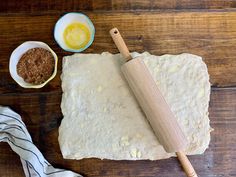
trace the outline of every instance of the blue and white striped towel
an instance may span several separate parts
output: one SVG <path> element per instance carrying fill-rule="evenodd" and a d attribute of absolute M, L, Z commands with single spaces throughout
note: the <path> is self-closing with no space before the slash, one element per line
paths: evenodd
<path fill-rule="evenodd" d="M 27 130 L 25 125 L 22 120 L 20 116 L 9 108 L 0 106 L 0 142 L 7 142 L 10 146 L 14 152 L 15 152 L 20 156 L 25 175 L 27 177 L 82 177 L 82 176 L 71 171 L 60 169 L 55 168 L 46 160 L 42 154 L 33 143 L 30 135 Z"/>

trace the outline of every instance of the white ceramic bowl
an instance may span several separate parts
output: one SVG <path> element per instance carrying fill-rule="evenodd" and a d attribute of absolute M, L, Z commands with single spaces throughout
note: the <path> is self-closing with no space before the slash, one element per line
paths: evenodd
<path fill-rule="evenodd" d="M 26 41 L 16 48 L 12 53 L 10 57 L 9 68 L 10 74 L 13 79 L 22 87 L 27 88 L 41 88 L 44 86 L 51 80 L 56 76 L 57 70 L 57 66 L 58 58 L 54 51 L 46 44 L 42 42 L 36 41 Z M 55 60 L 55 62 L 54 71 L 52 75 L 48 80 L 41 84 L 37 85 L 25 82 L 22 77 L 20 77 L 17 73 L 17 65 L 22 55 L 30 49 L 32 49 L 33 48 L 43 48 L 51 52 Z"/>
<path fill-rule="evenodd" d="M 89 47 L 92 43 L 94 39 L 95 31 L 94 25 L 93 24 L 91 20 L 85 15 L 81 13 L 74 12 L 70 12 L 61 17 L 57 22 L 54 28 L 54 37 L 59 46 L 66 51 L 73 52 L 81 52 Z M 87 45 L 84 47 L 80 49 L 72 49 L 68 47 L 65 43 L 63 36 L 64 31 L 69 24 L 73 23 L 76 22 L 84 24 L 89 29 L 90 33 L 90 39 Z"/>

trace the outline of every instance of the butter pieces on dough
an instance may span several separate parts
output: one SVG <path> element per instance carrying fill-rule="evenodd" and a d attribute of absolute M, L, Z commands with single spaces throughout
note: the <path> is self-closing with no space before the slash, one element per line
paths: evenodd
<path fill-rule="evenodd" d="M 63 72 L 61 76 L 63 93 L 61 105 L 62 112 L 64 116 L 59 129 L 59 144 L 64 158 L 69 159 L 78 159 L 94 157 L 102 159 L 127 160 L 149 159 L 154 160 L 168 158 L 175 155 L 172 153 L 166 153 L 156 138 L 151 128 L 128 86 L 120 70 L 120 67 L 123 61 L 120 54 L 113 55 L 106 52 L 101 54 L 77 54 L 63 58 Z M 201 57 L 190 54 L 155 56 L 146 52 L 142 54 L 144 61 L 175 115 L 188 140 L 187 154 L 200 154 L 204 152 L 209 145 L 211 128 L 209 124 L 208 111 L 210 88 L 209 77 L 206 66 Z M 133 57 L 141 54 L 133 52 Z"/>

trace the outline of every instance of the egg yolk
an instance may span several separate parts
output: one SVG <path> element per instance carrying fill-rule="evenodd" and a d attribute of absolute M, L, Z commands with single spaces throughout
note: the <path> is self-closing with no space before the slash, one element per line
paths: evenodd
<path fill-rule="evenodd" d="M 80 23 L 71 23 L 73 24 L 69 24 L 65 29 L 63 35 L 65 43 L 69 48 L 74 49 L 80 49 L 85 47 L 88 43 L 90 39 L 90 32 L 88 28 L 84 24 Z"/>

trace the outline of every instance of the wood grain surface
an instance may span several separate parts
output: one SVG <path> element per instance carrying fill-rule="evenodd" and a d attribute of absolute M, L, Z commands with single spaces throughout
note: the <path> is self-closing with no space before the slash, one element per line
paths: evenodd
<path fill-rule="evenodd" d="M 196 54 L 202 56 L 208 67 L 211 76 L 210 80 L 213 86 L 236 86 L 236 62 L 235 58 L 236 54 L 236 12 L 168 12 L 164 13 L 154 12 L 136 12 L 132 13 L 98 12 L 94 13 L 88 12 L 87 15 L 93 20 L 96 30 L 95 40 L 91 47 L 84 52 L 89 53 L 100 53 L 106 51 L 114 53 L 118 52 L 109 35 L 109 30 L 115 26 L 119 28 L 130 51 L 137 51 L 139 52 L 148 51 L 153 54 L 160 55 L 168 53 L 173 54 L 177 54 L 186 52 Z M 56 13 L 53 15 L 14 15 L 0 16 L 1 31 L 0 35 L 1 57 L 1 64 L 2 68 L 0 74 L 6 77 L 9 77 L 8 66 L 8 60 L 11 53 L 18 45 L 25 41 L 32 40 L 37 40 L 45 42 L 58 54 L 60 59 L 65 55 L 72 54 L 67 52 L 63 52 L 54 41 L 53 34 L 54 25 L 61 14 Z M 9 88 L 9 84 L 14 89 L 19 89 L 11 78 L 8 82 L 1 82 L 0 89 L 6 92 L 10 92 L 14 91 Z M 59 76 L 50 84 L 54 87 L 60 87 Z M 20 89 L 24 91 L 25 89 Z"/>
<path fill-rule="evenodd" d="M 175 9 L 215 9 L 236 8 L 236 0 L 155 0 L 96 0 L 38 0 L 5 0 L 1 1 L 0 12 L 9 13 L 20 13 L 18 12 L 27 13 L 41 13 L 60 12 L 84 10 L 89 11 L 114 11 L 118 10 L 120 11 L 127 10 L 125 11 L 136 10 L 152 10 Z"/>
<path fill-rule="evenodd" d="M 20 0 L 8 0 L 0 2 L 0 105 L 10 106 L 14 110 L 20 114 L 25 122 L 35 144 L 52 164 L 58 167 L 70 169 L 89 177 L 93 176 L 118 177 L 130 176 L 151 177 L 158 176 L 162 177 L 185 176 L 176 158 L 157 161 L 117 161 L 93 159 L 76 160 L 64 160 L 61 155 L 57 139 L 58 135 L 58 127 L 62 119 L 60 107 L 61 97 L 61 84 L 60 77 L 62 56 L 73 54 L 60 49 L 54 40 L 53 35 L 54 24 L 60 16 L 69 11 L 81 11 L 87 14 L 93 21 L 96 29 L 95 41 L 85 53 L 99 53 L 106 51 L 113 53 L 118 52 L 108 32 L 114 26 L 118 27 L 131 51 L 142 52 L 146 50 L 153 54 L 159 55 L 167 53 L 177 54 L 187 52 L 202 56 L 207 65 L 209 70 L 211 83 L 213 84 L 209 111 L 210 115 L 211 125 L 214 129 L 209 149 L 204 154 L 189 157 L 199 176 L 208 177 L 236 176 L 236 66 L 236 13 L 235 9 L 236 5 L 235 0 L 201 0 L 197 1 L 191 0 L 162 0 L 158 1 L 146 0 L 125 0 L 121 1 L 115 0 L 110 1 L 106 0 L 97 1 L 93 0 L 70 1 L 62 0 L 30 0 L 26 1 Z M 57 76 L 48 85 L 41 89 L 24 89 L 18 86 L 9 75 L 8 64 L 11 52 L 21 43 L 29 40 L 38 40 L 48 43 L 59 56 L 59 70 Z M 24 176 L 19 157 L 4 143 L 0 143 L 0 177 L 19 177 Z"/>
<path fill-rule="evenodd" d="M 157 176 L 162 177 L 173 177 L 173 173 L 176 176 L 185 176 L 176 158 L 157 161 L 118 161 L 91 159 L 86 159 L 77 161 L 73 160 L 64 160 L 61 155 L 57 139 L 58 135 L 58 127 L 62 118 L 60 107 L 61 92 L 53 92 L 53 94 L 49 92 L 50 93 L 38 94 L 31 93 L 25 94 L 7 94 L 1 95 L 1 104 L 11 106 L 11 108 L 21 114 L 24 122 L 25 122 L 35 144 L 52 164 L 59 167 L 70 169 L 90 177 L 106 176 L 107 177 L 119 177 L 128 176 L 153 177 Z M 203 155 L 189 156 L 189 158 L 194 166 L 200 177 L 209 177 L 236 176 L 235 163 L 236 165 L 236 130 L 235 132 L 236 122 L 235 118 L 236 112 L 236 88 L 213 88 L 212 90 L 210 106 L 210 112 L 211 126 L 215 129 L 211 134 L 212 139 L 209 148 Z M 1 156 L 0 161 L 0 176 L 10 177 L 23 176 L 23 175 L 20 163 L 17 156 L 12 152 L 8 146 L 4 144 L 0 144 L 0 152 Z M 20 172 L 22 175 L 16 175 Z"/>

